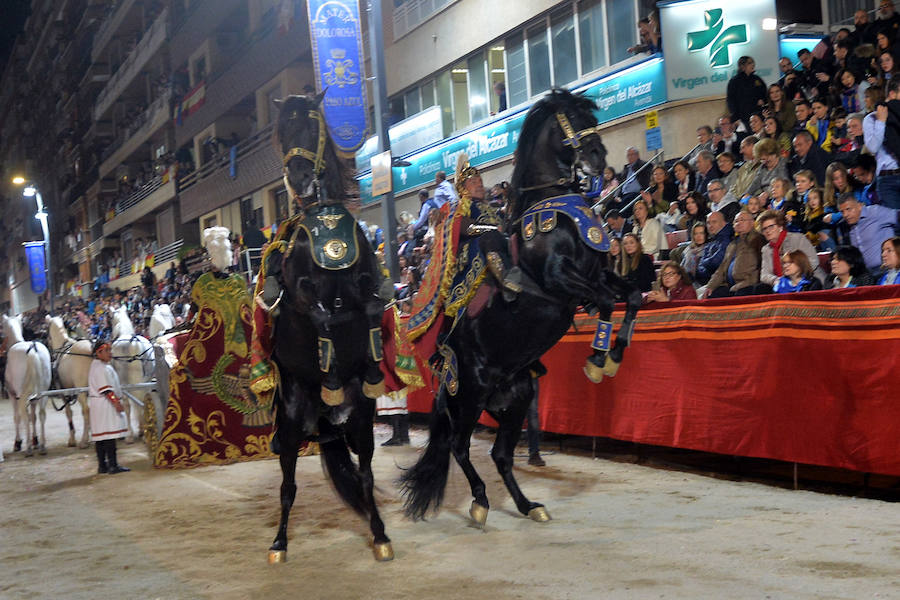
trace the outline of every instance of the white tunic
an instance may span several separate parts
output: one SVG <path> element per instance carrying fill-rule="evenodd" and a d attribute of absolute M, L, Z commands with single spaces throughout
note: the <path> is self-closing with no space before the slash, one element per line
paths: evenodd
<path fill-rule="evenodd" d="M 97 441 L 124 437 L 127 432 L 125 417 L 124 413 L 117 412 L 114 406 L 103 393 L 107 391 L 113 391 L 117 397 L 122 398 L 122 392 L 118 377 L 112 365 L 95 358 L 91 364 L 89 372 L 89 393 L 90 421 L 92 440 Z"/>

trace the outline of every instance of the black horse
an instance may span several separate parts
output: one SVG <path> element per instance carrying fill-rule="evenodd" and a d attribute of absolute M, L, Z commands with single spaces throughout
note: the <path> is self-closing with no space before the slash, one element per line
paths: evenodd
<path fill-rule="evenodd" d="M 282 472 L 280 528 L 269 552 L 270 563 L 285 560 L 288 516 L 296 494 L 295 469 L 299 448 L 304 440 L 319 441 L 323 465 L 341 499 L 368 521 L 374 538 L 374 550 L 377 560 L 390 560 L 394 555 L 374 500 L 371 464 L 374 449 L 373 426 L 376 398 L 384 387 L 378 363 L 381 359 L 380 320 L 385 304 L 377 295 L 382 277 L 375 254 L 361 228 L 343 206 L 349 174 L 337 156 L 319 108 L 321 96 L 291 96 L 280 102 L 275 139 L 284 157 L 285 184 L 290 194 L 300 203 L 300 215 L 289 227 L 289 240 L 284 249 L 267 257 L 265 278 L 276 277 L 282 291 L 274 324 L 273 357 L 280 375 L 280 387 L 276 400 L 276 431 L 272 446 L 279 454 Z M 358 455 L 358 466 L 353 462 L 350 451 Z"/>
<path fill-rule="evenodd" d="M 496 298 L 474 317 L 461 316 L 444 341 L 443 355 L 456 354 L 458 379 L 456 386 L 441 385 L 431 417 L 429 443 L 416 464 L 402 474 L 400 481 L 404 495 L 406 515 L 417 520 L 440 507 L 447 479 L 451 452 L 469 481 L 474 499 L 469 514 L 479 527 L 486 521 L 489 506 L 484 484 L 469 460 L 470 436 L 481 413 L 485 409 L 500 425 L 491 455 L 520 512 L 539 522 L 550 518 L 542 504 L 531 502 L 521 491 L 512 472 L 514 451 L 534 389 L 532 372 L 543 370 L 538 359 L 565 334 L 579 305 L 600 312 L 601 323 L 598 330 L 608 338 L 611 331 L 610 315 L 617 297 L 627 302 L 625 319 L 613 347 L 598 342 L 584 370 L 594 380 L 614 375 L 629 340 L 642 294 L 608 269 L 608 241 L 581 193 L 579 174 L 601 174 L 607 163 L 594 112 L 596 106 L 590 99 L 555 89 L 531 108 L 523 125 L 517 148 L 507 231 L 512 234 L 511 250 L 525 276 L 524 289 L 511 304 Z M 567 217 L 555 208 L 568 209 Z"/>

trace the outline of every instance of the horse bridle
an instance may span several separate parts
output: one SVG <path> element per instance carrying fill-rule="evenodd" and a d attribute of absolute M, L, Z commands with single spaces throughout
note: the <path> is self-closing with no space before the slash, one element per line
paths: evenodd
<path fill-rule="evenodd" d="M 326 135 L 324 118 L 318 110 L 313 109 L 308 111 L 307 116 L 317 122 L 318 126 L 318 138 L 317 147 L 315 153 L 305 148 L 299 147 L 291 147 L 283 157 L 283 166 L 286 167 L 290 160 L 295 157 L 299 157 L 307 160 L 311 162 L 313 166 L 314 181 L 318 182 L 319 177 L 325 168 L 325 162 L 324 155 L 326 143 Z M 287 120 L 298 119 L 300 116 L 299 111 L 293 110 Z"/>
<path fill-rule="evenodd" d="M 599 136 L 601 128 L 599 124 L 576 132 L 564 112 L 558 111 L 555 116 L 563 134 L 562 142 L 564 146 L 568 146 L 574 149 L 577 156 L 580 156 L 583 145 L 582 142 L 585 138 L 595 135 Z M 556 179 L 545 183 L 527 187 L 520 188 L 519 192 L 532 191 L 557 186 L 568 186 L 576 182 L 575 167 L 577 160 L 572 163 L 570 176 Z"/>

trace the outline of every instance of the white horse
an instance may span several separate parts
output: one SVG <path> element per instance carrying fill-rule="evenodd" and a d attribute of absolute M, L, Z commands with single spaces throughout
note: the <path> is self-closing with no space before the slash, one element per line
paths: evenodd
<path fill-rule="evenodd" d="M 122 384 L 142 383 L 150 380 L 154 373 L 155 363 L 153 346 L 147 338 L 135 334 L 133 325 L 124 306 L 120 306 L 112 312 L 112 362 Z M 132 402 L 126 395 L 123 399 L 128 430 L 126 442 L 130 443 L 134 441 L 134 431 L 141 432 L 141 413 L 136 411 L 137 426 L 133 431 L 131 418 Z"/>
<path fill-rule="evenodd" d="M 157 304 L 154 308 L 151 316 L 148 331 L 151 341 L 155 339 L 176 325 L 176 321 L 169 304 Z"/>
<path fill-rule="evenodd" d="M 20 423 L 25 417 L 26 456 L 32 456 L 35 448 L 42 454 L 46 454 L 45 424 L 47 396 L 31 401 L 40 393 L 49 390 L 51 379 L 50 353 L 42 343 L 23 341 L 21 316 L 11 317 L 3 314 L 3 326 L 7 343 L 12 345 L 8 348 L 5 378 L 8 392 L 13 403 L 16 434 L 14 450 L 19 451 L 22 446 L 22 438 L 20 434 Z M 41 422 L 40 443 L 37 438 L 36 421 L 38 409 Z"/>
<path fill-rule="evenodd" d="M 76 340 L 69 336 L 61 317 L 45 317 L 48 327 L 50 349 L 56 357 L 55 366 L 60 388 L 87 387 L 89 370 L 92 362 L 92 342 L 86 339 Z M 83 435 L 78 445 L 81 449 L 88 447 L 90 439 L 90 429 L 89 408 L 87 392 L 77 394 L 77 399 L 80 405 L 83 419 Z M 68 419 L 70 436 L 68 446 L 76 446 L 76 438 L 71 405 L 67 402 L 65 406 L 65 412 Z"/>

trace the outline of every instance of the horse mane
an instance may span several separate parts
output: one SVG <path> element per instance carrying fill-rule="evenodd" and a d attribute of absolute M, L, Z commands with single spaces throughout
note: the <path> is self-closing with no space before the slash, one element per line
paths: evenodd
<path fill-rule="evenodd" d="M 325 135 L 326 139 L 324 153 L 325 168 L 322 176 L 327 198 L 327 204 L 334 204 L 343 203 L 349 194 L 348 182 L 355 181 L 345 160 L 339 156 L 326 125 Z M 295 110 L 305 116 L 308 111 L 315 110 L 320 112 L 319 103 L 315 97 L 300 95 L 289 95 L 283 102 L 280 107 L 273 134 L 273 140 L 279 153 L 282 153 L 282 135 L 285 118 L 284 116 Z M 311 152 L 315 152 L 316 148 L 310 148 Z"/>
<path fill-rule="evenodd" d="M 533 156 L 541 133 L 547 120 L 559 112 L 568 113 L 571 119 L 571 113 L 592 113 L 597 107 L 593 100 L 580 94 L 574 94 L 562 88 L 553 88 L 549 93 L 535 103 L 528 112 L 521 130 L 514 155 L 515 165 L 510 182 L 511 203 L 510 220 L 514 220 L 520 216 L 526 207 L 522 205 L 524 195 L 518 190 L 531 184 L 529 179 L 533 171 L 531 163 L 528 158 Z"/>

